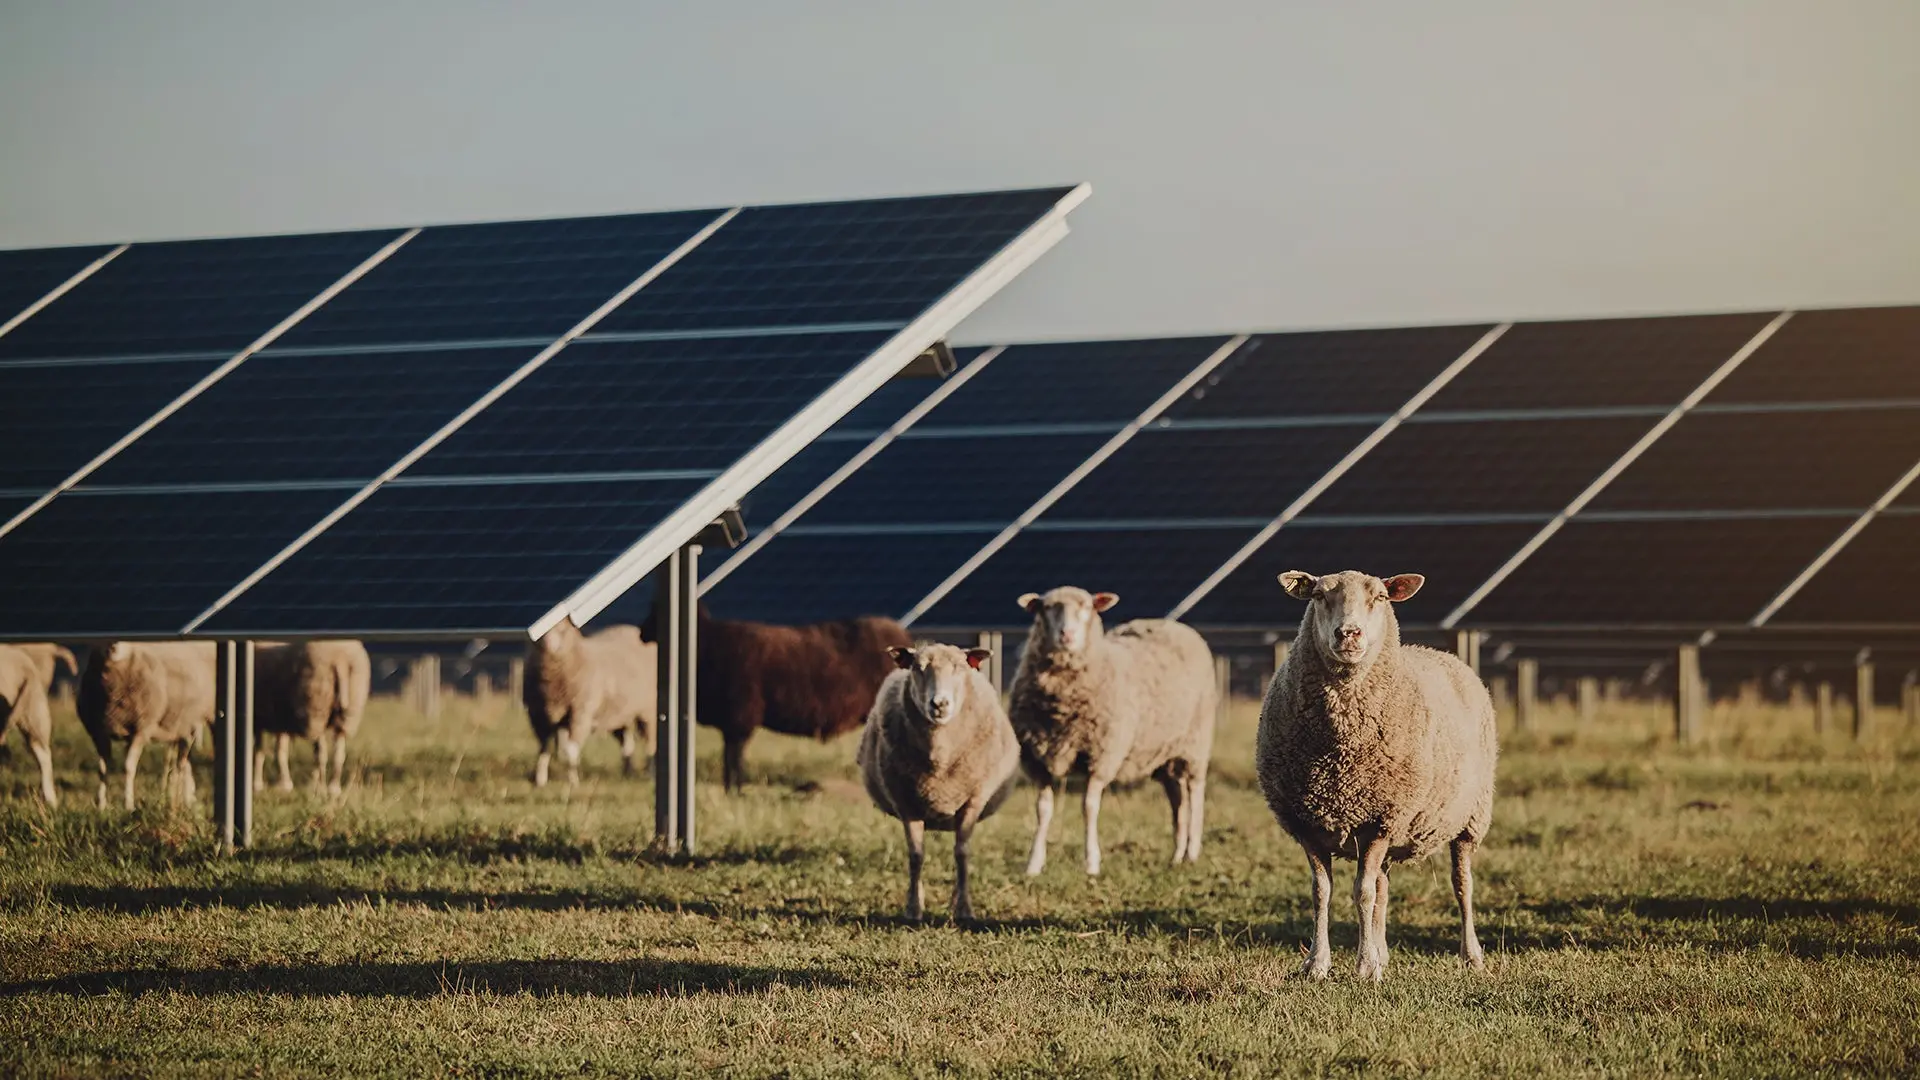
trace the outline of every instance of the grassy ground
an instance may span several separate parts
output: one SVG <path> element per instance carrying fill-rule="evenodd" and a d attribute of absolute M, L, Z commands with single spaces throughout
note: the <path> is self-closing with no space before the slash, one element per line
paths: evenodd
<path fill-rule="evenodd" d="M 591 746 L 580 789 L 529 787 L 530 737 L 506 704 L 457 700 L 434 722 L 377 701 L 341 800 L 265 792 L 258 848 L 233 861 L 214 857 L 201 815 L 91 810 L 90 761 L 71 713 L 59 717 L 64 810 L 47 816 L 33 804 L 30 758 L 17 749 L 0 768 L 0 1075 L 422 1073 L 462 1075 L 738 1073 L 1315 1074 L 1914 1074 L 1920 1058 L 1920 741 L 1891 717 L 1868 747 L 1810 735 L 1810 717 L 1775 709 L 1716 714 L 1711 748 L 1681 752 L 1667 743 L 1660 709 L 1618 706 L 1583 728 L 1557 710 L 1539 732 L 1507 736 L 1495 828 L 1480 864 L 1481 928 L 1491 970 L 1477 977 L 1457 967 L 1454 915 L 1441 863 L 1403 868 L 1395 877 L 1392 971 L 1382 988 L 1353 981 L 1351 904 L 1336 906 L 1336 979 L 1320 986 L 1291 979 L 1308 929 L 1305 864 L 1266 813 L 1250 776 L 1253 704 L 1241 703 L 1219 739 L 1203 863 L 1171 870 L 1164 797 L 1146 788 L 1107 801 L 1105 876 L 1090 882 L 1079 871 L 1078 812 L 1062 815 L 1053 864 L 1037 882 L 1020 875 L 1032 811 L 1025 795 L 983 827 L 976 844 L 978 931 L 945 923 L 950 857 L 935 847 L 928 926 L 902 925 L 903 838 L 861 795 L 848 740 L 825 746 L 765 735 L 748 752 L 756 783 L 738 799 L 700 790 L 701 855 L 685 862 L 650 855 L 651 784 L 619 777 L 614 740 Z M 157 768 L 143 793 L 158 804 Z"/>

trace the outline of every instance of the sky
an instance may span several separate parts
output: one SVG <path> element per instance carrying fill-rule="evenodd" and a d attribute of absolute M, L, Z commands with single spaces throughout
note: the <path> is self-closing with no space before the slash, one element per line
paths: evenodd
<path fill-rule="evenodd" d="M 1909 0 L 1478 0 L 1383 2 L 1087 2 L 529 3 L 0 0 L 0 248 L 576 214 L 1091 182 L 1070 238 L 959 328 L 955 340 L 974 342 L 1920 302 L 1920 4 Z"/>

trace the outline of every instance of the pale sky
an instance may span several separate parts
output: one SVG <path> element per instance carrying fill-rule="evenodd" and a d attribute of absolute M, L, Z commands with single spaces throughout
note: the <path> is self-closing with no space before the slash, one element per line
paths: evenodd
<path fill-rule="evenodd" d="M 1075 234 L 961 328 L 959 341 L 1014 340 L 1660 312 L 1920 302 L 1920 4 L 1912 0 L 1197 2 L 554 3 L 0 0 L 0 247 L 561 215 L 1091 181 L 1095 195 L 1074 217 Z"/>

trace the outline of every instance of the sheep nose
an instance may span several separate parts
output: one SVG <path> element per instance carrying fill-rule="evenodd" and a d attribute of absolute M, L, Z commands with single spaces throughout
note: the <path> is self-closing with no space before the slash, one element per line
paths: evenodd
<path fill-rule="evenodd" d="M 1360 627 L 1351 625 L 1342 625 L 1338 630 L 1338 635 L 1342 640 L 1357 639 L 1361 636 L 1362 630 Z"/>
<path fill-rule="evenodd" d="M 943 716 L 951 708 L 951 699 L 944 697 L 935 697 L 930 703 L 931 712 L 936 716 Z"/>

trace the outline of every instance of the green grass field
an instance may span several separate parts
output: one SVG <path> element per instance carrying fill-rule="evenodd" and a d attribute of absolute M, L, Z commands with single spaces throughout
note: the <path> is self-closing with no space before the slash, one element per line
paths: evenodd
<path fill-rule="evenodd" d="M 976 930 L 946 923 L 951 849 L 934 844 L 927 925 L 903 925 L 904 840 L 860 792 L 850 739 L 823 746 L 765 734 L 748 751 L 755 782 L 741 798 L 700 790 L 701 854 L 685 861 L 650 854 L 651 783 L 621 778 L 613 739 L 590 746 L 581 787 L 530 788 L 531 736 L 507 703 L 457 699 L 433 722 L 377 700 L 341 800 L 263 792 L 257 848 L 232 861 L 214 855 L 203 813 L 168 814 L 151 768 L 138 815 L 92 810 L 91 754 L 70 712 L 58 717 L 64 809 L 49 816 L 34 804 L 31 759 L 18 747 L 0 767 L 0 1075 L 575 1074 L 1422 1074 L 1755 1075 L 1920 1072 L 1920 738 L 1887 713 L 1868 746 L 1811 736 L 1811 718 L 1782 709 L 1715 713 L 1710 747 L 1682 752 L 1667 742 L 1662 709 L 1621 705 L 1584 728 L 1559 710 L 1536 732 L 1507 736 L 1494 829 L 1478 865 L 1487 974 L 1462 971 L 1443 864 L 1406 866 L 1395 875 L 1392 970 L 1380 988 L 1354 981 L 1352 907 L 1338 888 L 1335 979 L 1319 985 L 1292 979 L 1309 926 L 1305 862 L 1269 818 L 1250 774 L 1254 704 L 1241 702 L 1218 740 L 1203 862 L 1172 870 L 1165 801 L 1156 787 L 1108 799 L 1105 876 L 1090 882 L 1079 870 L 1078 809 L 1060 816 L 1052 866 L 1035 882 L 1021 876 L 1032 811 L 1024 792 L 976 840 Z"/>

